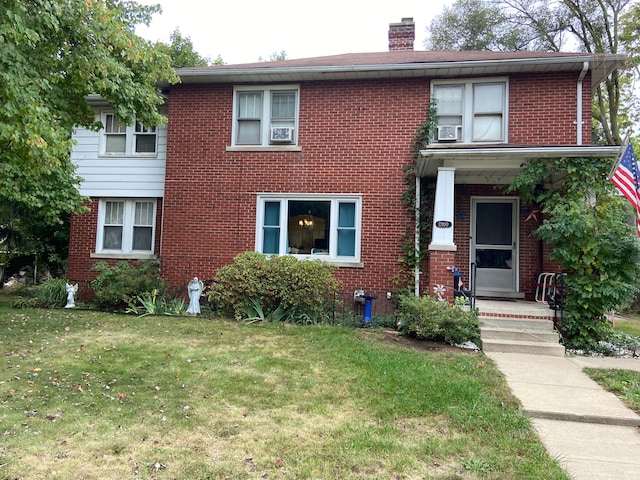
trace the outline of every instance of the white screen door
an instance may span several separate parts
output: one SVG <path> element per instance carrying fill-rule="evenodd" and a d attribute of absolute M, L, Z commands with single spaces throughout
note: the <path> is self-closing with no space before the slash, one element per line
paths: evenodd
<path fill-rule="evenodd" d="M 514 198 L 474 198 L 472 202 L 472 216 L 471 261 L 476 263 L 476 291 L 478 295 L 483 295 L 502 292 L 516 292 L 518 287 L 517 282 L 518 261 L 517 248 L 518 233 L 517 228 L 517 214 L 518 200 Z"/>

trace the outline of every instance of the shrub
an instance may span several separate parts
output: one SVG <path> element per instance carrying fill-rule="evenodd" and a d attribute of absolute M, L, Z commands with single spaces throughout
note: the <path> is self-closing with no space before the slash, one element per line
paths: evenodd
<path fill-rule="evenodd" d="M 91 286 L 94 291 L 95 297 L 94 301 L 97 307 L 103 309 L 123 310 L 140 296 L 147 292 L 157 291 L 163 294 L 166 289 L 166 283 L 159 276 L 159 261 L 149 261 L 139 262 L 133 265 L 125 261 L 121 261 L 111 267 L 105 262 L 98 262 L 91 269 L 99 272 L 95 280 L 91 281 Z"/>
<path fill-rule="evenodd" d="M 64 306 L 67 298 L 66 287 L 67 283 L 65 279 L 55 278 L 50 278 L 39 285 L 31 287 L 26 286 L 21 290 L 28 298 L 21 298 L 14 303 L 15 307 L 55 308 Z"/>
<path fill-rule="evenodd" d="M 450 344 L 461 344 L 469 341 L 479 343 L 479 323 L 475 311 L 467 312 L 459 305 L 451 305 L 446 302 L 438 301 L 430 297 L 418 297 L 411 295 L 401 295 L 398 302 L 398 327 L 401 333 L 420 339 L 426 340 L 443 341 Z"/>
<path fill-rule="evenodd" d="M 130 313 L 142 317 L 149 315 L 181 315 L 185 314 L 187 308 L 184 298 L 173 298 L 169 300 L 164 295 L 159 295 L 157 289 L 150 292 L 146 292 L 136 297 L 135 301 L 130 303 L 125 313 Z"/>
<path fill-rule="evenodd" d="M 326 300 L 333 297 L 337 291 L 339 283 L 332 274 L 336 268 L 320 260 L 311 261 L 298 259 L 290 256 L 276 256 L 268 257 L 256 252 L 245 252 L 236 256 L 233 263 L 219 269 L 207 294 L 210 304 L 221 313 L 234 316 L 238 320 L 250 318 L 261 320 L 266 319 L 309 323 L 310 318 L 316 322 L 322 318 Z"/>

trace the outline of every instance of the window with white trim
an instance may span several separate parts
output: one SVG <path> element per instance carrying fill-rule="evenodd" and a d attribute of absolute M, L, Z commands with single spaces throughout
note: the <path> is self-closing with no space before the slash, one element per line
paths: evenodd
<path fill-rule="evenodd" d="M 233 112 L 232 145 L 237 146 L 258 146 L 295 145 L 297 141 L 297 124 L 299 100 L 299 88 L 295 86 L 273 86 L 269 87 L 235 87 L 234 92 L 234 108 Z"/>
<path fill-rule="evenodd" d="M 436 142 L 484 143 L 507 142 L 507 118 L 508 104 L 507 83 L 506 79 L 487 79 L 475 80 L 432 82 L 432 98 L 436 101 L 438 118 L 438 131 L 436 135 Z"/>
<path fill-rule="evenodd" d="M 156 201 L 152 199 L 101 199 L 99 205 L 99 218 L 96 251 L 100 253 L 152 253 L 154 248 L 155 223 L 156 211 Z"/>
<path fill-rule="evenodd" d="M 134 121 L 134 125 L 126 125 L 121 121 L 111 112 L 102 112 L 103 133 L 102 137 L 101 153 L 105 155 L 123 156 L 132 155 L 156 155 L 157 147 L 157 127 L 146 127 L 138 120 Z"/>
<path fill-rule="evenodd" d="M 258 210 L 256 241 L 256 250 L 265 254 L 283 255 L 288 254 L 310 258 L 317 258 L 339 262 L 360 262 L 361 196 L 291 196 L 263 195 L 258 197 Z"/>

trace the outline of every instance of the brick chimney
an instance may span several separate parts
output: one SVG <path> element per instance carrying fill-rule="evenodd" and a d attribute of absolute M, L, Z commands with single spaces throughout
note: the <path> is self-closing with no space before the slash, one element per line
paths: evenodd
<path fill-rule="evenodd" d="M 391 23 L 389 26 L 389 51 L 414 51 L 415 29 L 415 24 L 412 18 L 402 18 L 401 23 Z"/>

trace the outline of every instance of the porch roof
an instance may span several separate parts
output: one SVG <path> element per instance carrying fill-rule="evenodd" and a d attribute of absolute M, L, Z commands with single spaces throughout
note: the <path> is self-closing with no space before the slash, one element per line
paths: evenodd
<path fill-rule="evenodd" d="M 531 160 L 570 157 L 577 158 L 614 159 L 620 154 L 622 146 L 614 146 L 586 145 L 554 146 L 515 146 L 511 145 L 493 146 L 451 147 L 438 144 L 430 145 L 425 149 L 420 151 L 421 156 L 417 163 L 416 175 L 420 177 L 436 176 L 439 167 L 450 167 L 455 168 L 455 183 L 508 184 L 512 182 L 524 163 Z"/>

